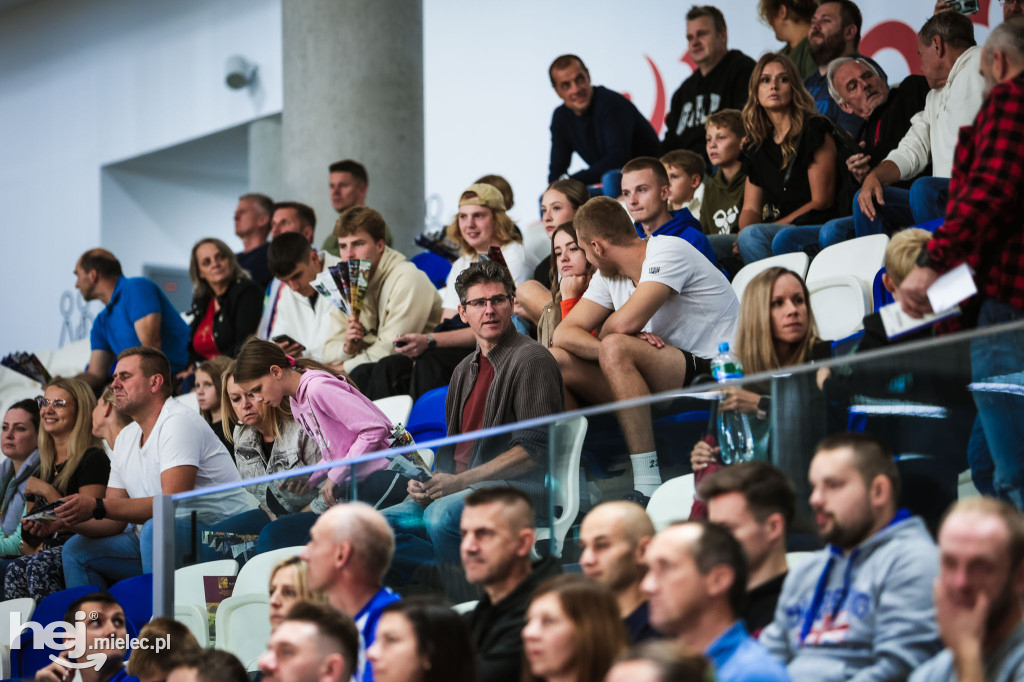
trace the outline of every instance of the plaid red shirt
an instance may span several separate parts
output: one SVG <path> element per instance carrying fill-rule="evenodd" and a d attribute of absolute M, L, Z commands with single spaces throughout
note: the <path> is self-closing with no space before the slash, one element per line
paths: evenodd
<path fill-rule="evenodd" d="M 955 153 L 945 224 L 936 230 L 927 248 L 937 270 L 944 272 L 966 261 L 974 271 L 979 290 L 987 298 L 994 299 L 1024 310 L 1024 73 L 997 86 L 990 92 L 972 125 L 961 128 Z"/>

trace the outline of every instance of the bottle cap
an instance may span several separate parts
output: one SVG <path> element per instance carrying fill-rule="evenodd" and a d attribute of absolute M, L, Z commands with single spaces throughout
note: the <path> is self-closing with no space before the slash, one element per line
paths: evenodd
<path fill-rule="evenodd" d="M 729 343 L 724 341 L 719 343 L 718 348 L 719 353 L 724 353 L 729 351 Z"/>

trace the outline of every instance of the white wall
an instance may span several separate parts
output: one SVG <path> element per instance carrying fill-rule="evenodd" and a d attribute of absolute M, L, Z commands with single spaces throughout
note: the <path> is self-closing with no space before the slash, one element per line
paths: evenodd
<path fill-rule="evenodd" d="M 6 322 L 0 326 L 0 352 L 57 346 L 62 322 L 58 305 L 61 292 L 72 288 L 74 261 L 83 250 L 99 244 L 128 255 L 127 275 L 139 274 L 140 253 L 149 250 L 155 262 L 186 264 L 189 244 L 167 239 L 168 227 L 140 222 L 137 230 L 114 224 L 101 231 L 101 167 L 225 129 L 281 110 L 280 0 L 187 0 L 139 2 L 135 0 L 35 0 L 0 14 L 0 150 L 0 202 L 4 207 L 5 264 L 0 270 L 0 305 Z M 235 53 L 259 64 L 261 88 L 256 97 L 224 87 L 224 61 Z M 139 190 L 146 177 L 136 177 L 128 192 Z M 230 207 L 222 217 L 227 231 L 232 228 Z M 203 201 L 179 207 L 204 209 Z"/>
<path fill-rule="evenodd" d="M 511 214 L 521 226 L 537 219 L 537 199 L 546 186 L 550 135 L 548 131 L 552 110 L 560 104 L 547 79 L 548 64 L 561 53 L 576 53 L 586 62 L 594 83 L 628 94 L 649 119 L 661 97 L 666 101 L 692 71 L 682 60 L 686 54 L 685 13 L 694 4 L 715 4 L 724 12 L 731 46 L 755 58 L 779 45 L 770 29 L 756 19 L 757 0 L 707 0 L 688 2 L 645 0 L 591 0 L 587 3 L 545 0 L 521 0 L 484 12 L 476 0 L 426 1 L 425 8 L 426 190 L 435 221 L 450 222 L 459 193 L 483 173 L 503 173 L 513 186 L 517 202 Z M 857 0 L 864 16 L 863 34 L 868 44 L 899 44 L 905 53 L 916 56 L 916 32 L 933 12 L 934 0 Z M 894 83 L 910 73 L 906 60 L 894 49 L 864 51 L 876 58 Z M 981 0 L 986 11 L 975 17 L 977 39 L 980 44 L 988 34 L 987 26 L 1002 22 L 1001 6 L 994 0 Z M 647 55 L 654 62 L 661 77 L 663 90 L 659 91 Z"/>

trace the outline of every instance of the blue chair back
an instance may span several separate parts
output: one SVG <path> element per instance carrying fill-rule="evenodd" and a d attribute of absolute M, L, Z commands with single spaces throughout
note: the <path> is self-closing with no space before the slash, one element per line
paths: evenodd
<path fill-rule="evenodd" d="M 891 293 L 886 289 L 882 281 L 882 275 L 886 273 L 885 267 L 882 267 L 876 274 L 873 281 L 872 288 L 873 312 L 878 312 L 880 308 L 891 303 L 896 302 Z"/>
<path fill-rule="evenodd" d="M 438 288 L 444 287 L 446 283 L 446 279 L 453 264 L 441 256 L 429 251 L 424 251 L 412 257 L 411 261 L 414 265 L 426 274 L 433 284 Z"/>
<path fill-rule="evenodd" d="M 60 650 L 44 647 L 38 649 L 34 648 L 35 636 L 31 629 L 22 632 L 18 638 L 18 647 L 11 650 L 12 678 L 34 678 L 38 671 L 50 664 L 49 655 L 59 655 Z M 43 627 L 55 622 L 63 622 L 65 613 L 68 607 L 79 598 L 92 593 L 102 591 L 99 587 L 90 585 L 66 589 L 47 596 L 38 604 L 32 616 L 31 620 Z"/>
<path fill-rule="evenodd" d="M 939 227 L 944 224 L 946 218 L 942 217 L 943 218 L 937 218 L 923 223 L 913 226 L 917 228 L 923 229 L 929 232 L 933 232 Z"/>
<path fill-rule="evenodd" d="M 128 620 L 138 631 L 153 617 L 153 574 L 148 573 L 122 580 L 109 588 L 108 593 L 116 599 L 121 605 Z"/>
<path fill-rule="evenodd" d="M 447 427 L 445 409 L 445 405 L 448 387 L 444 386 L 424 393 L 414 404 L 411 410 L 406 427 L 408 431 L 417 442 L 425 442 L 433 439 L 442 438 L 447 435 Z"/>

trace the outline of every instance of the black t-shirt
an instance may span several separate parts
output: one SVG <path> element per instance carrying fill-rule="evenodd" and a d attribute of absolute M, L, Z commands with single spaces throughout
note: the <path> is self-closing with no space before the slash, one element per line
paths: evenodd
<path fill-rule="evenodd" d="M 779 217 L 785 216 L 812 200 L 808 171 L 816 152 L 825 142 L 826 136 L 831 135 L 831 124 L 822 116 L 814 116 L 806 119 L 799 139 L 796 154 L 788 166 L 784 166 L 781 147 L 773 141 L 771 135 L 758 146 L 744 150 L 743 171 L 751 183 L 761 188 L 765 205 L 773 205 L 779 210 Z M 794 223 L 800 225 L 810 225 L 821 224 L 837 216 L 835 204 L 827 209 L 810 211 L 800 216 Z M 775 222 L 769 218 L 763 222 Z M 839 187 L 839 177 L 835 186 Z"/>
<path fill-rule="evenodd" d="M 86 450 L 76 469 L 68 481 L 67 490 L 61 492 L 65 495 L 70 495 L 78 493 L 81 487 L 89 485 L 107 485 L 110 471 L 110 461 L 102 448 L 93 447 Z M 52 485 L 67 463 L 66 461 L 56 467 L 52 478 L 48 482 Z"/>
<path fill-rule="evenodd" d="M 551 258 L 550 253 L 537 265 L 532 278 L 542 284 L 545 288 L 550 289 L 551 285 L 550 270 Z"/>
<path fill-rule="evenodd" d="M 773 620 L 778 599 L 787 573 L 783 573 L 747 592 L 746 606 L 743 616 L 748 631 L 755 638 Z"/>

